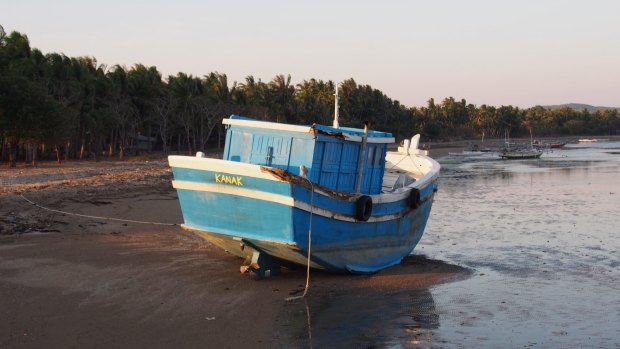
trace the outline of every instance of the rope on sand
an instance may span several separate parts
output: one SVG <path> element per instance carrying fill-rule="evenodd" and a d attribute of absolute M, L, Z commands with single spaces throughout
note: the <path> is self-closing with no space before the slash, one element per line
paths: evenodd
<path fill-rule="evenodd" d="M 75 216 L 94 219 L 103 220 L 117 221 L 122 222 L 142 224 L 160 225 L 167 226 L 175 226 L 179 224 L 174 223 L 167 223 L 153 222 L 134 220 L 106 217 L 88 215 L 75 213 L 54 209 L 40 205 L 27 198 L 23 194 L 19 194 L 23 199 L 32 205 L 44 210 L 57 213 Z"/>

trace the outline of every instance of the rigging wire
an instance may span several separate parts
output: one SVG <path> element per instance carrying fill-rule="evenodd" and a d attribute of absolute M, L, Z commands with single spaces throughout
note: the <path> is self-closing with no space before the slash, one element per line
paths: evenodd
<path fill-rule="evenodd" d="M 286 298 L 285 301 L 290 301 L 303 298 L 305 297 L 309 288 L 310 268 L 311 257 L 312 235 L 312 228 L 313 206 L 314 188 L 313 184 L 310 180 L 306 178 L 311 187 L 310 210 L 309 220 L 308 239 L 308 247 L 307 262 L 306 279 L 306 283 L 303 294 L 299 296 L 295 296 Z"/>

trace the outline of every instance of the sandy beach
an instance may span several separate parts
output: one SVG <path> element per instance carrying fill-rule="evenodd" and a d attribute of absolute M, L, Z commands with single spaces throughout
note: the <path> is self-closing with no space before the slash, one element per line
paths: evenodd
<path fill-rule="evenodd" d="M 470 270 L 415 255 L 398 265 L 373 275 L 346 275 L 312 272 L 309 292 L 305 300 L 285 301 L 288 296 L 301 294 L 305 284 L 305 270 L 286 270 L 279 276 L 256 281 L 250 274 L 240 274 L 241 260 L 184 231 L 177 225 L 182 219 L 176 193 L 170 183 L 171 173 L 164 160 L 145 162 L 89 162 L 41 163 L 38 167 L 0 168 L 0 348 L 89 348 L 186 347 L 237 348 L 306 347 L 312 332 L 309 305 L 340 299 L 343 309 L 359 306 L 358 301 L 368 304 L 391 295 L 425 291 L 428 287 L 469 277 Z M 343 314 L 338 311 L 321 313 L 321 323 L 331 323 L 336 327 Z M 412 341 L 426 334 L 421 330 L 412 330 Z M 158 223 L 152 224 L 110 220 L 110 218 Z M 383 322 L 376 321 L 365 325 L 371 330 Z M 355 302 L 338 296 L 355 294 Z"/>

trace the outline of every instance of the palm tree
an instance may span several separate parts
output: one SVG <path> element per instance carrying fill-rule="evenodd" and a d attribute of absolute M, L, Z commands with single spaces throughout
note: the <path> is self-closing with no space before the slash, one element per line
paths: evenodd
<path fill-rule="evenodd" d="M 237 104 L 243 107 L 245 112 L 252 116 L 261 118 L 263 120 L 268 120 L 269 114 L 269 109 L 267 103 L 267 85 L 260 80 L 256 81 L 252 75 L 250 75 L 245 78 L 245 83 L 240 83 L 235 91 L 237 96 L 236 99 Z"/>
<path fill-rule="evenodd" d="M 169 76 L 168 83 L 173 94 L 176 115 L 179 122 L 185 132 L 185 138 L 187 145 L 190 156 L 197 148 L 195 130 L 196 130 L 197 106 L 198 100 L 202 93 L 203 86 L 200 79 L 183 73 L 178 73 L 177 76 Z"/>
<path fill-rule="evenodd" d="M 153 98 L 153 104 L 155 115 L 155 122 L 158 126 L 159 130 L 159 135 L 163 144 L 162 150 L 165 155 L 169 155 L 169 146 L 171 139 L 174 120 L 172 116 L 175 108 L 172 92 L 167 85 L 162 85 L 159 95 Z"/>
<path fill-rule="evenodd" d="M 293 106 L 295 90 L 294 86 L 291 85 L 291 76 L 289 75 L 286 77 L 281 74 L 275 77 L 268 85 L 268 105 L 272 113 L 274 113 L 277 122 L 291 122 Z"/>
<path fill-rule="evenodd" d="M 325 124 L 329 124 L 332 117 L 333 111 L 335 89 L 332 81 L 325 82 L 321 80 L 309 79 L 311 80 L 305 80 L 298 84 L 295 94 L 295 99 L 297 108 L 297 113 L 302 120 L 311 121 Z"/>
<path fill-rule="evenodd" d="M 148 152 L 152 150 L 151 146 L 152 124 L 155 113 L 155 101 L 161 92 L 162 83 L 160 74 L 156 67 L 150 67 L 148 68 L 141 64 L 136 64 L 129 70 L 127 75 L 128 81 L 128 92 L 134 105 L 136 106 L 137 118 L 137 122 L 142 132 L 146 134 L 148 138 Z"/>
<path fill-rule="evenodd" d="M 129 135 L 135 130 L 136 122 L 135 123 L 136 108 L 132 101 L 128 92 L 128 78 L 126 68 L 116 65 L 106 74 L 109 82 L 106 97 L 106 104 L 110 109 L 116 125 L 116 132 L 114 132 L 117 140 L 119 152 L 119 160 L 123 160 L 126 146 L 129 144 Z"/>

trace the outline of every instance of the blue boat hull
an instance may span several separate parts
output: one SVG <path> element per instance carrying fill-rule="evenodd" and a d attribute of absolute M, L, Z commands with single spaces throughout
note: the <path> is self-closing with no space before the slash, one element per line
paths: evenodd
<path fill-rule="evenodd" d="M 407 196 L 387 198 L 381 195 L 372 195 L 372 212 L 367 222 L 356 219 L 356 207 L 358 196 L 337 192 L 311 184 L 303 178 L 289 173 L 259 166 L 241 165 L 224 160 L 209 159 L 207 165 L 190 168 L 177 166 L 171 161 L 175 180 L 173 184 L 177 190 L 185 222 L 184 227 L 220 247 L 251 262 L 257 262 L 257 255 L 267 255 L 278 264 L 289 264 L 306 265 L 308 252 L 311 247 L 311 268 L 362 273 L 374 272 L 398 263 L 415 248 L 423 234 L 437 186 L 436 177 L 418 188 L 420 195 L 419 205 L 412 207 Z M 226 172 L 221 170 L 229 167 L 234 170 Z M 311 246 L 308 238 L 311 227 Z M 211 170 L 210 164 L 214 164 L 215 168 Z"/>

